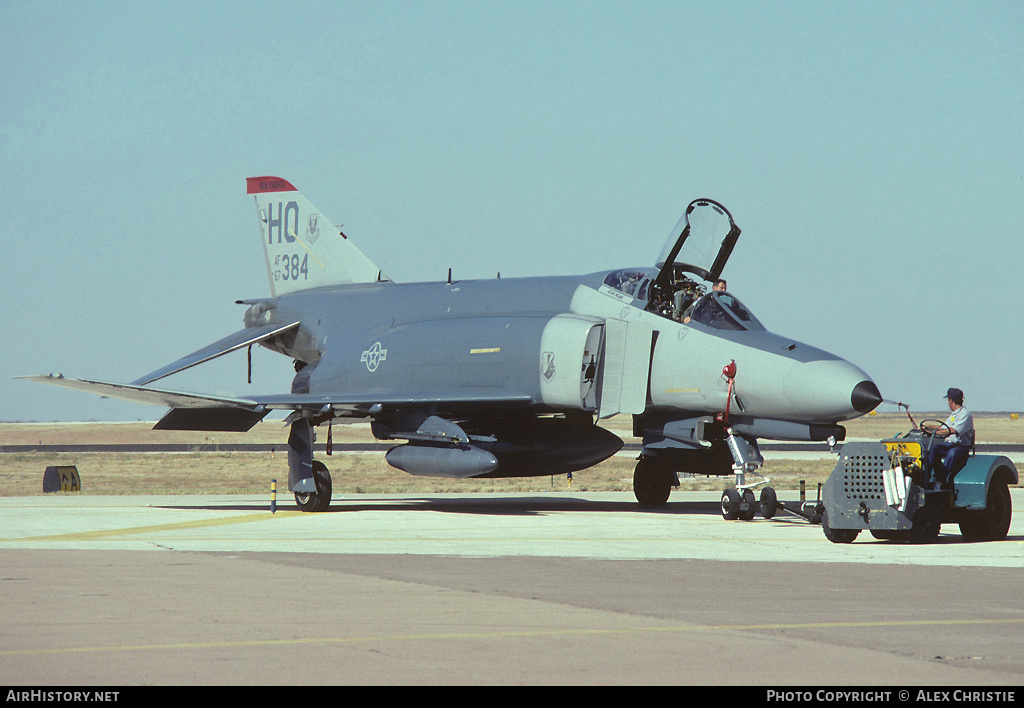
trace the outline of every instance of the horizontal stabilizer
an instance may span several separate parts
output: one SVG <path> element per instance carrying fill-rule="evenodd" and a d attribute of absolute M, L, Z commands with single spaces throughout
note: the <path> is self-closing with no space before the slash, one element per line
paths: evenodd
<path fill-rule="evenodd" d="M 299 321 L 282 325 L 275 324 L 241 330 L 142 377 L 132 382 L 131 386 L 144 386 L 152 382 L 223 355 L 276 336 L 299 326 Z"/>
<path fill-rule="evenodd" d="M 271 411 L 268 409 L 251 411 L 246 409 L 231 407 L 215 407 L 213 408 L 173 408 L 154 426 L 154 430 L 220 431 L 225 432 L 246 432 L 262 420 Z"/>
<path fill-rule="evenodd" d="M 50 384 L 123 400 L 182 409 L 234 408 L 257 413 L 267 410 L 311 410 L 322 411 L 328 406 L 369 414 L 372 408 L 378 405 L 393 407 L 431 406 L 466 408 L 490 407 L 496 405 L 527 405 L 534 401 L 529 395 L 498 389 L 461 389 L 456 392 L 444 390 L 424 391 L 408 394 L 399 392 L 371 394 L 291 394 L 254 396 L 250 398 L 232 398 L 157 389 L 135 385 L 68 378 L 61 375 L 41 375 L 17 378 Z"/>
<path fill-rule="evenodd" d="M 23 378 L 113 398 L 140 403 L 159 405 L 174 408 L 199 408 L 230 407 L 255 410 L 260 406 L 256 401 L 249 399 L 228 398 L 147 388 L 133 385 L 66 378 L 62 376 L 43 375 Z"/>

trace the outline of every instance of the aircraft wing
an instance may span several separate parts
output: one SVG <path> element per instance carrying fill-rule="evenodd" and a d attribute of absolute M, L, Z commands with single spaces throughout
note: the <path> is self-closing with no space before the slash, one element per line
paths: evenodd
<path fill-rule="evenodd" d="M 177 360 L 132 382 L 132 386 L 144 386 L 155 381 L 220 356 L 273 337 L 300 326 L 299 320 L 286 324 L 274 324 L 253 328 L 247 328 L 233 334 Z"/>
<path fill-rule="evenodd" d="M 461 388 L 455 393 L 443 390 L 431 391 L 418 391 L 414 394 L 405 394 L 400 392 L 320 395 L 308 394 L 293 394 L 262 396 L 258 398 L 260 404 L 272 409 L 291 409 L 314 408 L 321 409 L 325 406 L 368 412 L 376 405 L 400 407 L 429 405 L 441 408 L 462 408 L 500 404 L 530 404 L 533 400 L 531 396 L 501 389 L 485 388 L 475 389 Z"/>

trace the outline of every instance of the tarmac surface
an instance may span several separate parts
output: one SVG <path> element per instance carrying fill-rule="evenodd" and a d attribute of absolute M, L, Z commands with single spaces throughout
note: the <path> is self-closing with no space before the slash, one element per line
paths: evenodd
<path fill-rule="evenodd" d="M 791 686 L 1019 686 L 1024 676 L 1024 604 L 1020 588 L 1024 563 L 1024 522 L 1018 513 L 1004 542 L 965 543 L 954 524 L 945 526 L 937 544 L 922 545 L 879 541 L 864 533 L 853 545 L 831 545 L 818 527 L 790 514 L 747 522 L 721 520 L 717 492 L 676 492 L 661 510 L 642 510 L 628 493 L 562 492 L 544 494 L 356 495 L 335 499 L 327 513 L 300 514 L 286 492 L 271 515 L 268 495 L 103 497 L 72 494 L 0 498 L 0 685 L 37 685 L 644 684 Z M 1024 490 L 1012 489 L 1013 506 L 1024 509 Z"/>

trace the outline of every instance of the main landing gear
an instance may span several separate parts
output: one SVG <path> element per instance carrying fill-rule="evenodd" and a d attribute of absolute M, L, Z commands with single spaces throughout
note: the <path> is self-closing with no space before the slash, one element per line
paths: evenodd
<path fill-rule="evenodd" d="M 329 470 L 324 463 L 314 459 L 312 463 L 313 479 L 316 491 L 312 492 L 295 491 L 294 494 L 297 505 L 300 511 L 311 512 L 325 511 L 329 506 L 332 495 L 332 482 Z"/>
<path fill-rule="evenodd" d="M 296 503 L 300 511 L 313 512 L 325 511 L 329 506 L 332 494 L 332 483 L 329 471 L 325 464 L 313 458 L 313 443 L 315 438 L 313 427 L 308 419 L 300 418 L 292 422 L 288 443 L 289 477 L 289 490 L 294 492 Z"/>
<path fill-rule="evenodd" d="M 668 501 L 672 486 L 678 486 L 675 471 L 667 464 L 654 458 L 641 456 L 636 465 L 633 478 L 633 488 L 635 496 L 640 505 L 646 507 L 662 506 Z"/>

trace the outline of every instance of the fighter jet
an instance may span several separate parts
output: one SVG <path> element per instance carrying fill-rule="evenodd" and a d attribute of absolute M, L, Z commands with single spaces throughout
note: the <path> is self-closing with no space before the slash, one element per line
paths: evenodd
<path fill-rule="evenodd" d="M 247 431 L 274 410 L 287 411 L 289 488 L 301 510 L 323 511 L 333 496 L 330 472 L 314 455 L 315 429 L 338 419 L 369 419 L 375 438 L 397 442 L 386 454 L 387 463 L 410 474 L 465 478 L 543 476 L 573 472 L 593 466 L 619 451 L 624 442 L 596 422 L 620 414 L 633 415 L 633 433 L 643 441 L 634 476 L 635 497 L 643 505 L 664 505 L 682 472 L 736 476 L 743 495 L 753 494 L 742 482 L 763 463 L 757 439 L 820 441 L 845 438 L 841 422 L 868 413 L 883 400 L 867 373 L 836 355 L 770 332 L 732 293 L 709 288 L 721 274 L 741 232 L 730 213 L 713 199 L 697 199 L 688 205 L 653 266 L 624 268 L 583 275 L 437 282 L 395 283 L 284 178 L 266 176 L 247 179 L 247 193 L 254 197 L 271 296 L 237 302 L 248 306 L 241 330 L 127 384 L 49 376 L 31 379 L 98 394 L 171 408 L 154 427 L 163 430 Z M 229 398 L 168 390 L 152 384 L 175 373 L 256 343 L 293 360 L 295 373 L 290 392 Z M 723 498 L 723 510 L 740 500 L 732 489 Z"/>

